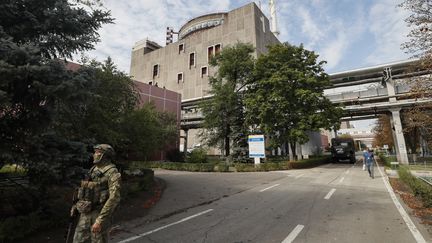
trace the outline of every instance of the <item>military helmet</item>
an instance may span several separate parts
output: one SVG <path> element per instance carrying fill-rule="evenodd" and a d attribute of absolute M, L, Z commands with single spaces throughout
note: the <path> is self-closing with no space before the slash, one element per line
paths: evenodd
<path fill-rule="evenodd" d="M 102 156 L 96 161 L 94 162 L 98 162 L 103 159 L 106 160 L 110 160 L 114 159 L 115 153 L 114 149 L 108 144 L 98 144 L 94 146 L 94 150 L 99 150 L 102 152 Z"/>

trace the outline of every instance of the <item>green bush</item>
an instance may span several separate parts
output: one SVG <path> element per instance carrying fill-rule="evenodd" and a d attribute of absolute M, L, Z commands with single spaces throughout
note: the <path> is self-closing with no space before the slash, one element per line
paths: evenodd
<path fill-rule="evenodd" d="M 187 163 L 207 163 L 207 152 L 205 149 L 201 148 L 196 148 L 198 149 L 194 149 L 188 156 L 186 160 Z"/>
<path fill-rule="evenodd" d="M 410 187 L 414 194 L 416 196 L 420 197 L 425 207 L 432 207 L 432 187 L 423 181 L 419 179 L 412 175 L 408 168 L 405 166 L 400 166 L 398 170 L 399 178 Z"/>
<path fill-rule="evenodd" d="M 153 170 L 144 168 L 140 168 L 142 169 L 134 169 L 130 170 L 130 174 L 128 175 L 124 175 L 124 178 L 122 178 L 122 196 L 124 200 L 127 196 L 132 196 L 137 193 L 143 191 L 149 191 L 153 187 L 154 181 L 154 174 Z"/>
<path fill-rule="evenodd" d="M 237 172 L 254 172 L 267 171 L 284 170 L 288 170 L 289 166 L 287 162 L 271 163 L 273 162 L 266 162 L 264 163 L 260 163 L 259 165 L 255 166 L 255 164 L 249 163 L 236 163 L 235 166 Z"/>
<path fill-rule="evenodd" d="M 327 163 L 331 161 L 331 156 L 320 156 L 304 160 L 293 162 L 288 162 L 285 160 L 281 160 L 281 162 L 268 162 L 262 163 L 258 166 L 256 166 L 252 163 L 234 163 L 234 166 L 237 172 L 252 172 L 263 171 L 286 170 L 293 168 L 296 169 L 309 168 L 321 165 Z M 190 163 L 168 162 L 150 162 L 136 161 L 128 163 L 130 168 L 158 168 L 170 170 L 186 171 L 199 172 L 211 172 L 215 171 L 222 172 L 229 172 L 229 166 L 225 162 L 213 163 Z"/>
<path fill-rule="evenodd" d="M 318 156 L 320 157 L 315 157 L 298 161 L 292 161 L 288 162 L 289 164 L 289 168 L 296 169 L 300 169 L 316 167 L 317 166 L 331 162 L 331 156 Z"/>
<path fill-rule="evenodd" d="M 216 164 L 214 168 L 215 171 L 220 172 L 229 172 L 229 168 L 230 166 L 225 162 L 221 162 L 217 164 Z"/>
<path fill-rule="evenodd" d="M 235 163 L 234 166 L 237 172 L 253 172 L 260 171 L 253 165 L 255 164 L 247 163 Z"/>
<path fill-rule="evenodd" d="M 214 163 L 191 163 L 169 162 L 148 162 L 136 161 L 129 164 L 130 168 L 157 168 L 169 170 L 187 171 L 198 172 L 210 172 L 214 171 Z"/>
<path fill-rule="evenodd" d="M 378 156 L 382 164 L 383 164 L 388 167 L 392 167 L 391 166 L 390 162 L 398 160 L 393 156 L 389 156 L 391 157 L 386 156 L 382 153 L 379 153 Z"/>

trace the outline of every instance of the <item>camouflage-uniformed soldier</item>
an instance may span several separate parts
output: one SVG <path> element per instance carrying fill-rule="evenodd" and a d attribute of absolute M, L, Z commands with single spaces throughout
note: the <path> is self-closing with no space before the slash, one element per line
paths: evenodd
<path fill-rule="evenodd" d="M 108 242 L 108 234 L 111 224 L 111 220 L 113 212 L 120 201 L 120 188 L 121 176 L 114 164 L 111 163 L 114 156 L 114 150 L 109 144 L 99 144 L 94 147 L 95 151 L 93 157 L 93 166 L 89 171 L 88 178 L 82 181 L 77 195 L 78 201 L 72 209 L 72 214 L 76 209 L 80 214 L 79 220 L 75 231 L 73 243 L 97 243 Z"/>

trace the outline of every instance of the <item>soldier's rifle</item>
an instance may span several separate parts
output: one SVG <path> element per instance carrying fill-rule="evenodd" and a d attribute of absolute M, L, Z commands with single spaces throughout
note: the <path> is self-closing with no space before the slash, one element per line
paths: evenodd
<path fill-rule="evenodd" d="M 75 204 L 76 204 L 78 200 L 77 197 L 77 190 L 74 190 L 73 196 L 72 199 L 72 208 L 70 214 L 68 227 L 66 237 L 66 243 L 69 243 L 71 239 L 73 230 L 73 226 L 78 213 L 77 209 L 75 208 Z"/>

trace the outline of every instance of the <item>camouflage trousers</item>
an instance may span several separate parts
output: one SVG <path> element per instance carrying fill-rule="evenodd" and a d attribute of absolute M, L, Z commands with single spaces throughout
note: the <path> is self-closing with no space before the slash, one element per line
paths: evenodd
<path fill-rule="evenodd" d="M 109 238 L 108 234 L 110 227 L 110 222 L 102 224 L 102 229 L 100 233 L 92 233 L 91 228 L 99 214 L 99 210 L 94 210 L 92 212 L 80 215 L 74 234 L 73 243 L 107 243 Z"/>

